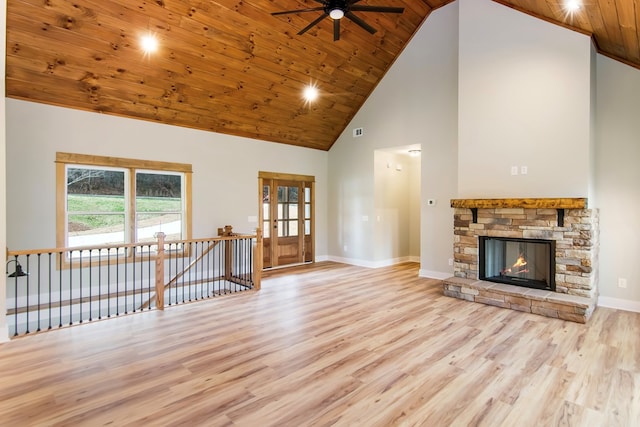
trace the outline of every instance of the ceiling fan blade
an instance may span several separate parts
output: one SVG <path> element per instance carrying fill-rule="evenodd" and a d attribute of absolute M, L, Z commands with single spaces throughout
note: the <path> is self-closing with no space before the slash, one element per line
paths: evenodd
<path fill-rule="evenodd" d="M 283 11 L 270 13 L 274 16 L 287 14 L 300 13 L 307 12 L 320 11 L 324 10 L 324 7 L 318 7 L 314 8 L 311 8 L 295 10 Z"/>
<path fill-rule="evenodd" d="M 340 19 L 334 19 L 333 22 L 333 27 L 334 41 L 338 41 L 340 38 Z"/>
<path fill-rule="evenodd" d="M 306 32 L 314 26 L 324 19 L 329 16 L 329 14 L 325 12 L 325 13 L 311 23 L 306 27 L 299 31 L 297 34 L 300 35 L 304 34 Z"/>
<path fill-rule="evenodd" d="M 351 12 L 347 12 L 346 11 L 345 16 L 346 17 L 367 31 L 371 34 L 373 34 L 377 32 L 378 31 L 352 13 Z"/>
<path fill-rule="evenodd" d="M 374 6 L 364 6 L 366 5 L 360 6 L 355 5 L 350 7 L 350 11 L 367 12 L 372 12 L 395 13 L 403 13 L 404 8 L 400 7 L 396 7 Z"/>

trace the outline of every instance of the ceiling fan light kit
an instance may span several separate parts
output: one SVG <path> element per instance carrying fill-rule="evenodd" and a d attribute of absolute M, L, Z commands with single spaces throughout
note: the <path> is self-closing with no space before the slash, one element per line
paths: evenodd
<path fill-rule="evenodd" d="M 404 12 L 404 8 L 400 7 L 375 6 L 357 5 L 361 0 L 313 0 L 322 5 L 322 6 L 311 8 L 284 11 L 271 13 L 273 16 L 298 13 L 315 12 L 323 12 L 321 16 L 316 19 L 296 34 L 301 35 L 303 34 L 326 18 L 329 17 L 333 19 L 333 27 L 334 41 L 340 40 L 340 20 L 345 17 L 364 29 L 372 35 L 378 31 L 352 12 L 370 12 L 397 13 L 399 14 Z"/>
<path fill-rule="evenodd" d="M 330 17 L 335 20 L 338 19 L 340 19 L 344 17 L 344 12 L 342 9 L 336 8 L 329 12 Z"/>

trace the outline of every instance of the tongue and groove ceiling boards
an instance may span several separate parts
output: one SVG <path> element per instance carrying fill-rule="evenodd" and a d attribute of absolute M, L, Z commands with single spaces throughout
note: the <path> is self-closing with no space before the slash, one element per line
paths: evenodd
<path fill-rule="evenodd" d="M 354 2 L 361 6 L 405 8 L 402 13 L 351 12 L 376 30 L 373 34 L 350 19 L 341 19 L 339 40 L 334 41 L 334 25 L 331 18 L 323 19 L 302 34 L 297 34 L 325 12 L 320 11 L 273 16 L 273 12 L 320 7 L 324 2 L 313 0 L 7 0 L 7 21 L 6 91 L 8 97 L 222 133 L 323 150 L 330 148 L 420 26 L 434 10 L 447 4 L 452 0 L 363 0 Z M 542 19 L 591 35 L 600 53 L 640 68 L 640 0 L 583 0 L 583 7 L 570 16 L 558 0 L 498 0 L 501 4 Z M 159 46 L 155 53 L 144 53 L 139 42 L 144 35 L 155 35 Z M 319 98 L 311 104 L 302 98 L 304 86 L 314 84 L 320 92 Z"/>

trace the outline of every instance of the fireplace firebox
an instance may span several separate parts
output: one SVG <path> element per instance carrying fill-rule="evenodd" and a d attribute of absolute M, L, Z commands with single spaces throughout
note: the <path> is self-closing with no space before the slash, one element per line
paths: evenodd
<path fill-rule="evenodd" d="M 555 291 L 555 241 L 536 239 L 523 239 L 496 237 L 479 236 L 479 279 L 482 280 L 531 288 Z"/>

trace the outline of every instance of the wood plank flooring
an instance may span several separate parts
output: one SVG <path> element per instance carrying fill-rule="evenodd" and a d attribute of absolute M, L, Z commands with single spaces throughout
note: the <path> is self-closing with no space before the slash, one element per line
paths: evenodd
<path fill-rule="evenodd" d="M 599 308 L 585 325 L 443 297 L 441 282 L 418 277 L 418 265 L 410 263 L 388 268 L 370 269 L 329 262 L 266 273 L 261 291 L 245 293 L 38 334 L 0 345 L 0 426 L 12 426 L 356 426 L 640 426 L 640 314 Z"/>

